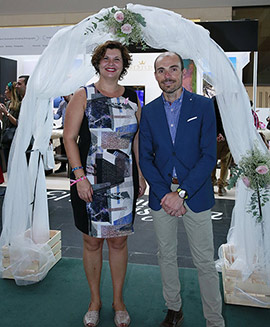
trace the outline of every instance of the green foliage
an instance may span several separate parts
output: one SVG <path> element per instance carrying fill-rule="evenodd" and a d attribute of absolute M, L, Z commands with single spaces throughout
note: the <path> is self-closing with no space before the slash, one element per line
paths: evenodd
<path fill-rule="evenodd" d="M 231 175 L 227 189 L 228 187 L 229 191 L 231 189 L 235 186 L 237 181 L 241 175 L 242 175 L 243 171 L 239 166 L 237 166 L 231 169 Z"/>
<path fill-rule="evenodd" d="M 144 51 L 147 47 L 143 37 L 142 27 L 146 27 L 146 23 L 144 17 L 138 13 L 134 13 L 125 8 L 117 9 L 115 7 L 108 11 L 108 13 L 101 18 L 95 17 L 98 22 L 92 22 L 92 26 L 86 28 L 85 34 L 86 36 L 89 32 L 92 33 L 98 28 L 98 23 L 103 24 L 103 28 L 105 29 L 105 32 L 113 34 L 121 42 L 126 45 L 135 44 L 141 44 Z M 117 20 L 115 15 L 122 14 L 124 19 L 121 21 Z M 124 24 L 127 30 L 123 28 Z"/>
<path fill-rule="evenodd" d="M 239 163 L 240 168 L 243 170 L 243 175 L 248 177 L 248 178 L 250 182 L 250 186 L 253 190 L 257 190 L 258 186 L 260 188 L 264 188 L 269 185 L 270 185 L 270 171 L 267 172 L 269 173 L 263 174 L 259 174 L 256 170 L 257 167 L 262 166 L 266 166 L 269 170 L 270 168 L 270 157 L 269 155 L 265 155 L 260 152 L 256 146 L 252 151 L 247 151 L 247 156 L 243 156 L 243 157 Z"/>
<path fill-rule="evenodd" d="M 247 187 L 251 188 L 254 192 L 252 193 L 249 205 L 247 209 L 247 212 L 252 214 L 256 219 L 256 222 L 260 223 L 263 219 L 262 214 L 262 207 L 269 201 L 270 181 L 270 158 L 269 154 L 262 154 L 259 150 L 255 145 L 253 150 L 248 151 L 246 156 L 242 156 L 238 166 L 232 169 L 228 189 L 231 189 L 236 183 L 239 178 L 241 178 Z"/>

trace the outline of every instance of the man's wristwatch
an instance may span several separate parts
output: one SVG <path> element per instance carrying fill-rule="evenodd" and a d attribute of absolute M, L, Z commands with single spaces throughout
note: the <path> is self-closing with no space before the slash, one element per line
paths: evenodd
<path fill-rule="evenodd" d="M 184 190 L 180 188 L 177 189 L 178 194 L 181 199 L 187 199 L 188 197 L 187 192 Z"/>

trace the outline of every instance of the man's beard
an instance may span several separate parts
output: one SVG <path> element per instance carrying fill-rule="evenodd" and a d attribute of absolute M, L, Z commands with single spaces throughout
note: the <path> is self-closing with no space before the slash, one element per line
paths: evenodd
<path fill-rule="evenodd" d="M 167 79 L 168 80 L 164 80 L 161 84 L 160 82 L 160 88 L 166 93 L 171 94 L 178 90 L 182 87 L 182 85 L 181 80 L 178 86 L 177 84 L 173 89 L 168 89 L 165 87 L 164 87 L 163 83 L 170 82 L 170 81 L 175 82 L 176 82 L 175 80 Z"/>

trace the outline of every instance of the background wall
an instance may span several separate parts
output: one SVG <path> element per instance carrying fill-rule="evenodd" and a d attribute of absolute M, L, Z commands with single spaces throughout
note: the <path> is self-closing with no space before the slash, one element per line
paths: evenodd
<path fill-rule="evenodd" d="M 260 32 L 259 39 L 259 58 L 257 106 L 270 107 L 270 30 L 269 26 L 270 18 L 270 0 L 251 0 L 199 0 L 172 0 L 168 1 L 160 0 L 137 0 L 136 3 L 172 10 L 189 19 L 201 21 L 217 21 L 237 19 L 258 19 Z M 44 26 L 76 24 L 84 18 L 97 12 L 102 8 L 106 8 L 115 5 L 119 7 L 123 7 L 131 1 L 113 0 L 79 0 L 75 1 L 71 0 L 21 0 L 17 2 L 15 7 L 8 1 L 0 0 L 0 27 L 31 26 Z M 244 83 L 250 93 L 253 70 L 253 64 L 252 61 L 244 71 Z M 34 59 L 30 57 L 30 61 L 24 63 L 25 68 L 30 69 Z M 18 67 L 18 75 L 21 70 L 21 66 Z M 2 55 L 0 48 L 0 57 Z"/>
<path fill-rule="evenodd" d="M 114 5 L 119 7 L 123 7 L 131 1 L 115 0 L 114 1 L 108 0 L 76 0 L 37 0 L 33 1 L 29 0 L 21 0 L 16 2 L 15 6 L 9 1 L 0 0 L 0 27 L 9 26 L 55 25 L 62 24 L 74 24 L 80 21 L 84 18 L 92 14 L 97 12 L 101 9 L 110 7 Z M 196 19 L 204 21 L 211 20 L 232 20 L 232 7 L 242 7 L 265 6 L 270 4 L 268 0 L 235 0 L 180 0 L 171 0 L 167 1 L 161 0 L 137 0 L 133 2 L 135 3 L 172 10 L 180 14 L 189 19 Z"/>
<path fill-rule="evenodd" d="M 126 85 L 145 86 L 145 103 L 148 103 L 161 94 L 161 92 L 154 76 L 154 69 L 153 65 L 155 59 L 160 53 L 135 53 L 131 55 L 133 59 L 127 74 L 119 84 Z M 39 59 L 40 55 L 13 55 L 4 57 L 17 61 L 17 68 L 18 72 L 17 75 L 31 75 Z M 234 66 L 239 77 L 241 79 L 243 67 L 249 62 L 249 52 L 245 53 L 226 53 L 229 58 L 234 58 L 236 62 Z M 202 74 L 198 70 L 195 79 L 195 84 L 198 88 L 193 91 L 203 95 L 202 84 Z M 184 83 L 192 84 L 191 81 L 191 76 L 187 75 L 187 80 L 184 79 Z M 96 76 L 87 82 L 90 83 L 97 81 L 97 77 Z M 89 54 L 84 59 L 90 62 L 91 58 Z M 252 97 L 252 89 L 251 91 L 251 99 Z M 60 97 L 63 94 L 59 94 Z"/>
<path fill-rule="evenodd" d="M 27 13 L 23 14 L 3 14 L 2 7 L 0 15 L 0 27 L 26 26 L 45 25 L 64 25 L 75 24 L 87 17 L 99 11 L 102 7 L 101 5 L 97 10 L 89 11 L 90 5 L 85 12 L 79 12 L 67 13 L 63 11 L 59 13 L 42 13 L 31 14 Z M 219 8 L 211 8 L 211 10 L 208 8 L 194 8 L 190 9 L 186 8 L 182 9 L 177 8 L 172 10 L 180 14 L 185 18 L 203 21 L 224 20 L 231 20 L 232 16 L 232 7 L 221 7 Z M 111 2 L 105 8 L 112 6 Z M 164 5 L 163 8 L 167 8 Z"/>
<path fill-rule="evenodd" d="M 71 0 L 37 0 L 33 1 L 29 0 L 21 0 L 16 2 L 16 5 L 11 5 L 10 1 L 1 1 L 0 6 L 0 26 L 52 25 L 53 24 L 73 24 L 78 22 L 84 18 L 98 11 L 102 8 L 106 8 L 115 5 L 119 7 L 123 7 L 131 1 L 113 0 L 79 0 L 75 1 Z M 269 5 L 269 0 L 257 0 L 255 5 L 254 0 L 191 0 L 172 0 L 168 1 L 160 0 L 136 0 L 135 3 L 164 8 L 180 13 L 185 17 L 190 19 L 209 20 L 230 20 L 232 16 L 232 7 L 247 6 L 255 6 Z"/>

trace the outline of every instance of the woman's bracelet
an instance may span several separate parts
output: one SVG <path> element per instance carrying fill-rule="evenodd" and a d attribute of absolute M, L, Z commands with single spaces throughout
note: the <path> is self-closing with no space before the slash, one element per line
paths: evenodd
<path fill-rule="evenodd" d="M 83 167 L 82 166 L 78 166 L 71 169 L 73 170 L 70 171 L 74 172 L 74 171 L 79 169 L 83 169 Z"/>
<path fill-rule="evenodd" d="M 83 180 L 87 179 L 87 177 L 85 176 L 81 176 L 81 177 L 75 180 L 71 179 L 70 182 L 71 183 L 70 186 L 71 186 Z"/>

